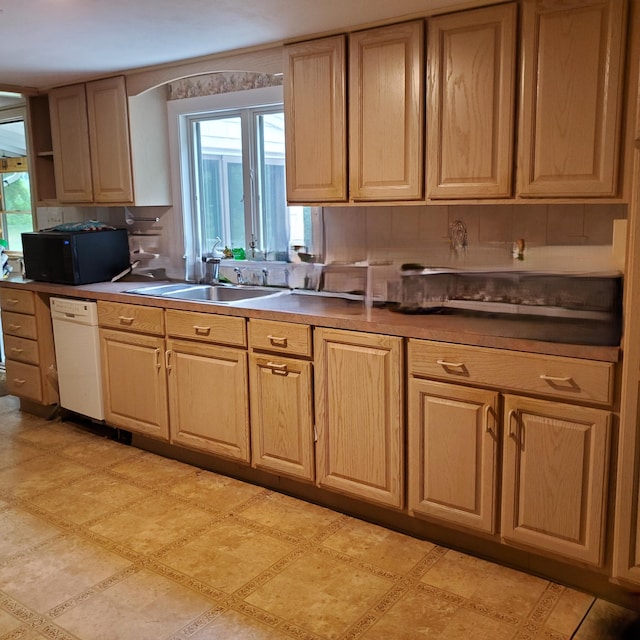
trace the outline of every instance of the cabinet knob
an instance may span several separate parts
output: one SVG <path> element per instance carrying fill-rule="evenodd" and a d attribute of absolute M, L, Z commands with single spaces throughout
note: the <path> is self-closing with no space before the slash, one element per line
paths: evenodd
<path fill-rule="evenodd" d="M 268 335 L 267 337 L 269 340 L 272 346 L 276 346 L 285 347 L 287 346 L 287 338 L 285 337 L 280 337 L 272 335 Z"/>
<path fill-rule="evenodd" d="M 134 322 L 134 318 L 132 317 L 123 316 L 119 316 L 119 319 L 122 324 L 125 324 L 130 325 Z"/>

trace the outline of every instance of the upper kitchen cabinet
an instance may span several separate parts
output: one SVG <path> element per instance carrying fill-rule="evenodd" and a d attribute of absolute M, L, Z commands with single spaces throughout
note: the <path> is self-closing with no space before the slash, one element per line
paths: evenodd
<path fill-rule="evenodd" d="M 285 46 L 285 115 L 287 142 L 287 196 L 289 202 L 320 203 L 355 201 L 396 201 L 423 199 L 424 70 L 424 22 L 419 20 L 350 34 L 347 49 L 345 36 L 337 36 Z"/>
<path fill-rule="evenodd" d="M 349 40 L 349 155 L 350 197 L 356 201 L 380 201 L 421 200 L 424 192 L 423 160 L 424 114 L 424 23 L 421 20 L 353 33 Z"/>
<path fill-rule="evenodd" d="M 436 17 L 429 21 L 427 43 L 427 197 L 432 198 L 461 198 L 506 197 L 511 196 L 514 135 L 517 5 L 512 3 Z"/>
<path fill-rule="evenodd" d="M 285 72 L 284 95 L 286 138 L 287 199 L 291 202 L 344 202 L 347 198 L 346 117 L 346 37 L 342 35 L 285 46 L 284 51 L 284 66 Z"/>
<path fill-rule="evenodd" d="M 54 89 L 49 94 L 49 103 L 57 201 L 63 203 L 91 204 L 166 205 L 171 204 L 165 103 L 160 88 L 135 97 L 127 98 L 124 76 L 90 82 Z"/>
<path fill-rule="evenodd" d="M 518 194 L 527 197 L 603 197 L 616 195 L 618 188 L 618 170 L 620 151 L 620 131 L 623 81 L 626 5 L 623 0 L 567 0 L 561 3 L 544 0 L 529 0 L 523 3 L 522 34 L 522 76 L 519 139 Z"/>

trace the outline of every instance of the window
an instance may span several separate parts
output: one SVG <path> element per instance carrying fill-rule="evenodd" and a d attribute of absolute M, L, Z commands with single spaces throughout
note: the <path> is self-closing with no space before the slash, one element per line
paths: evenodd
<path fill-rule="evenodd" d="M 288 260 L 290 249 L 296 246 L 313 253 L 313 227 L 319 215 L 310 207 L 288 207 L 286 203 L 284 118 L 281 86 L 226 94 L 169 101 L 170 123 L 175 113 L 179 153 L 181 157 L 181 180 L 186 256 L 197 261 L 202 254 L 210 252 L 217 238 L 222 239 L 220 248 L 243 249 L 247 259 Z"/>

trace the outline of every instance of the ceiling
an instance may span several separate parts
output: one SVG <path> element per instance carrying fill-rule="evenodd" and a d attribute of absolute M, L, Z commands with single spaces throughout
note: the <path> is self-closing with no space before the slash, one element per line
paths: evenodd
<path fill-rule="evenodd" d="M 400 17 L 478 5 L 480 0 L 6 0 L 0 0 L 0 90 L 19 87 L 43 89 L 122 71 L 188 59 L 236 49 L 277 42 L 306 35 L 314 35 Z"/>

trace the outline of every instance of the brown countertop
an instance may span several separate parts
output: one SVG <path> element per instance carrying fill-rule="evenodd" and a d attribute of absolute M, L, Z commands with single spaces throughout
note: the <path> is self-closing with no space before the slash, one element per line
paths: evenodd
<path fill-rule="evenodd" d="M 2 287 L 27 289 L 55 296 L 130 303 L 158 307 L 303 323 L 320 326 L 479 346 L 613 362 L 620 360 L 620 346 L 599 346 L 590 344 L 599 328 L 592 322 L 546 318 L 532 318 L 493 316 L 477 314 L 426 314 L 408 315 L 377 307 L 367 310 L 363 302 L 331 297 L 292 294 L 268 298 L 259 298 L 231 305 L 181 300 L 129 294 L 125 290 L 161 284 L 157 281 L 124 281 L 73 286 L 14 279 L 0 281 Z M 575 343 L 559 342 L 562 335 L 571 335 Z"/>

